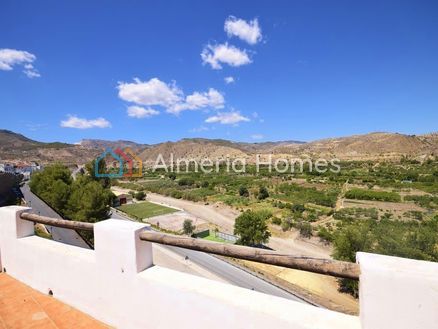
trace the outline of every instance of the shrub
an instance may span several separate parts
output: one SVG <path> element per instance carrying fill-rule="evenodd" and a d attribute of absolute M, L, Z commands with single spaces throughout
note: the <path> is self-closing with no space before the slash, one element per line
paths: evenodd
<path fill-rule="evenodd" d="M 194 180 L 190 178 L 182 178 L 178 181 L 178 185 L 181 186 L 192 186 L 194 184 Z"/>
<path fill-rule="evenodd" d="M 302 204 L 294 204 L 291 209 L 293 212 L 297 212 L 302 213 L 305 211 L 305 206 Z"/>
<path fill-rule="evenodd" d="M 272 221 L 272 224 L 279 225 L 281 225 L 282 221 L 281 218 L 277 217 L 273 217 L 271 221 Z"/>
<path fill-rule="evenodd" d="M 140 191 L 136 193 L 135 194 L 134 196 L 136 200 L 140 201 L 145 199 L 146 197 L 146 196 L 145 192 L 141 191 Z"/>
<path fill-rule="evenodd" d="M 262 186 L 259 190 L 258 197 L 259 200 L 263 200 L 269 197 L 269 193 L 266 187 Z"/>
<path fill-rule="evenodd" d="M 249 192 L 246 186 L 240 186 L 239 189 L 239 195 L 243 197 L 249 197 Z"/>
<path fill-rule="evenodd" d="M 299 230 L 300 236 L 305 237 L 303 238 L 308 238 L 312 237 L 312 232 L 313 230 L 311 224 L 307 222 L 302 221 L 298 223 L 297 224 L 297 229 Z"/>

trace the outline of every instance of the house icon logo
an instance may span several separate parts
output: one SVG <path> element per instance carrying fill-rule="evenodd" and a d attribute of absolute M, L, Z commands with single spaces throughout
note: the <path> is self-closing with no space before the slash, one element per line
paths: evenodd
<path fill-rule="evenodd" d="M 94 168 L 95 176 L 100 178 L 105 177 L 111 178 L 134 177 L 142 177 L 142 173 L 143 167 L 142 160 L 129 148 L 122 149 L 118 148 L 114 150 L 110 148 L 108 148 L 96 159 Z M 103 172 L 101 172 L 102 169 L 100 165 L 101 162 L 108 159 L 112 159 L 109 168 L 109 173 L 107 168 L 103 168 Z"/>

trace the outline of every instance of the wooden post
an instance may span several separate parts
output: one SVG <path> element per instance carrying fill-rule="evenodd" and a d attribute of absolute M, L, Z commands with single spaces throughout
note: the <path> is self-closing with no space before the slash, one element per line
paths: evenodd
<path fill-rule="evenodd" d="M 78 230 L 82 230 L 93 231 L 93 223 L 65 220 L 52 218 L 29 213 L 21 213 L 21 219 L 27 220 L 46 225 L 64 228 Z"/>
<path fill-rule="evenodd" d="M 283 254 L 275 251 L 249 247 L 214 242 L 186 237 L 176 236 L 154 232 L 141 232 L 140 239 L 151 242 L 180 247 L 218 255 L 248 260 L 256 262 L 316 273 L 338 277 L 358 280 L 360 272 L 359 265 L 353 263 L 333 260 Z"/>

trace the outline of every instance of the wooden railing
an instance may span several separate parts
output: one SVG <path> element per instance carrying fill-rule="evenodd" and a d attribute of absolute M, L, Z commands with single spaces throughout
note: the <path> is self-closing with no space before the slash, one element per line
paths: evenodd
<path fill-rule="evenodd" d="M 140 240 L 172 246 L 204 252 L 223 256 L 230 257 L 289 268 L 338 277 L 358 280 L 360 273 L 359 265 L 354 263 L 334 260 L 284 254 L 276 251 L 222 243 L 167 234 L 146 230 L 140 233 Z M 22 219 L 46 225 L 71 229 L 93 231 L 94 224 L 91 223 L 63 220 L 51 218 L 28 213 L 21 213 Z"/>

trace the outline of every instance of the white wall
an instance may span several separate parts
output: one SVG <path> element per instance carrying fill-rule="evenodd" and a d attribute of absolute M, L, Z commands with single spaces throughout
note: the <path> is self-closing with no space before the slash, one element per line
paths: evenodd
<path fill-rule="evenodd" d="M 147 225 L 127 221 L 107 220 L 95 225 L 95 251 L 72 246 L 34 236 L 34 224 L 20 219 L 19 214 L 28 208 L 13 206 L 0 208 L 0 265 L 6 269 L 8 274 L 43 293 L 52 290 L 56 298 L 106 323 L 119 328 L 273 328 L 317 328 L 412 329 L 427 329 L 438 328 L 438 263 L 433 263 L 358 252 L 357 257 L 361 269 L 360 284 L 360 318 L 346 315 L 229 285 L 152 265 L 152 245 L 139 239 L 139 231 L 148 229 Z"/>
<path fill-rule="evenodd" d="M 422 261 L 364 253 L 358 253 L 357 258 L 361 268 L 360 285 L 360 315 L 363 328 L 378 329 L 396 328 L 417 329 L 438 329 L 438 263 Z"/>
<path fill-rule="evenodd" d="M 120 328 L 266 328 L 351 329 L 360 328 L 359 318 L 256 292 L 152 265 L 152 247 L 150 243 L 139 240 L 138 234 L 146 225 L 127 221 L 109 220 L 95 224 L 95 251 L 63 244 L 34 236 L 33 223 L 19 219 L 19 214 L 27 208 L 14 206 L 0 208 L 0 254 L 2 266 L 6 269 L 8 274 L 26 284 L 44 293 L 52 290 L 56 298 L 110 325 Z"/>

